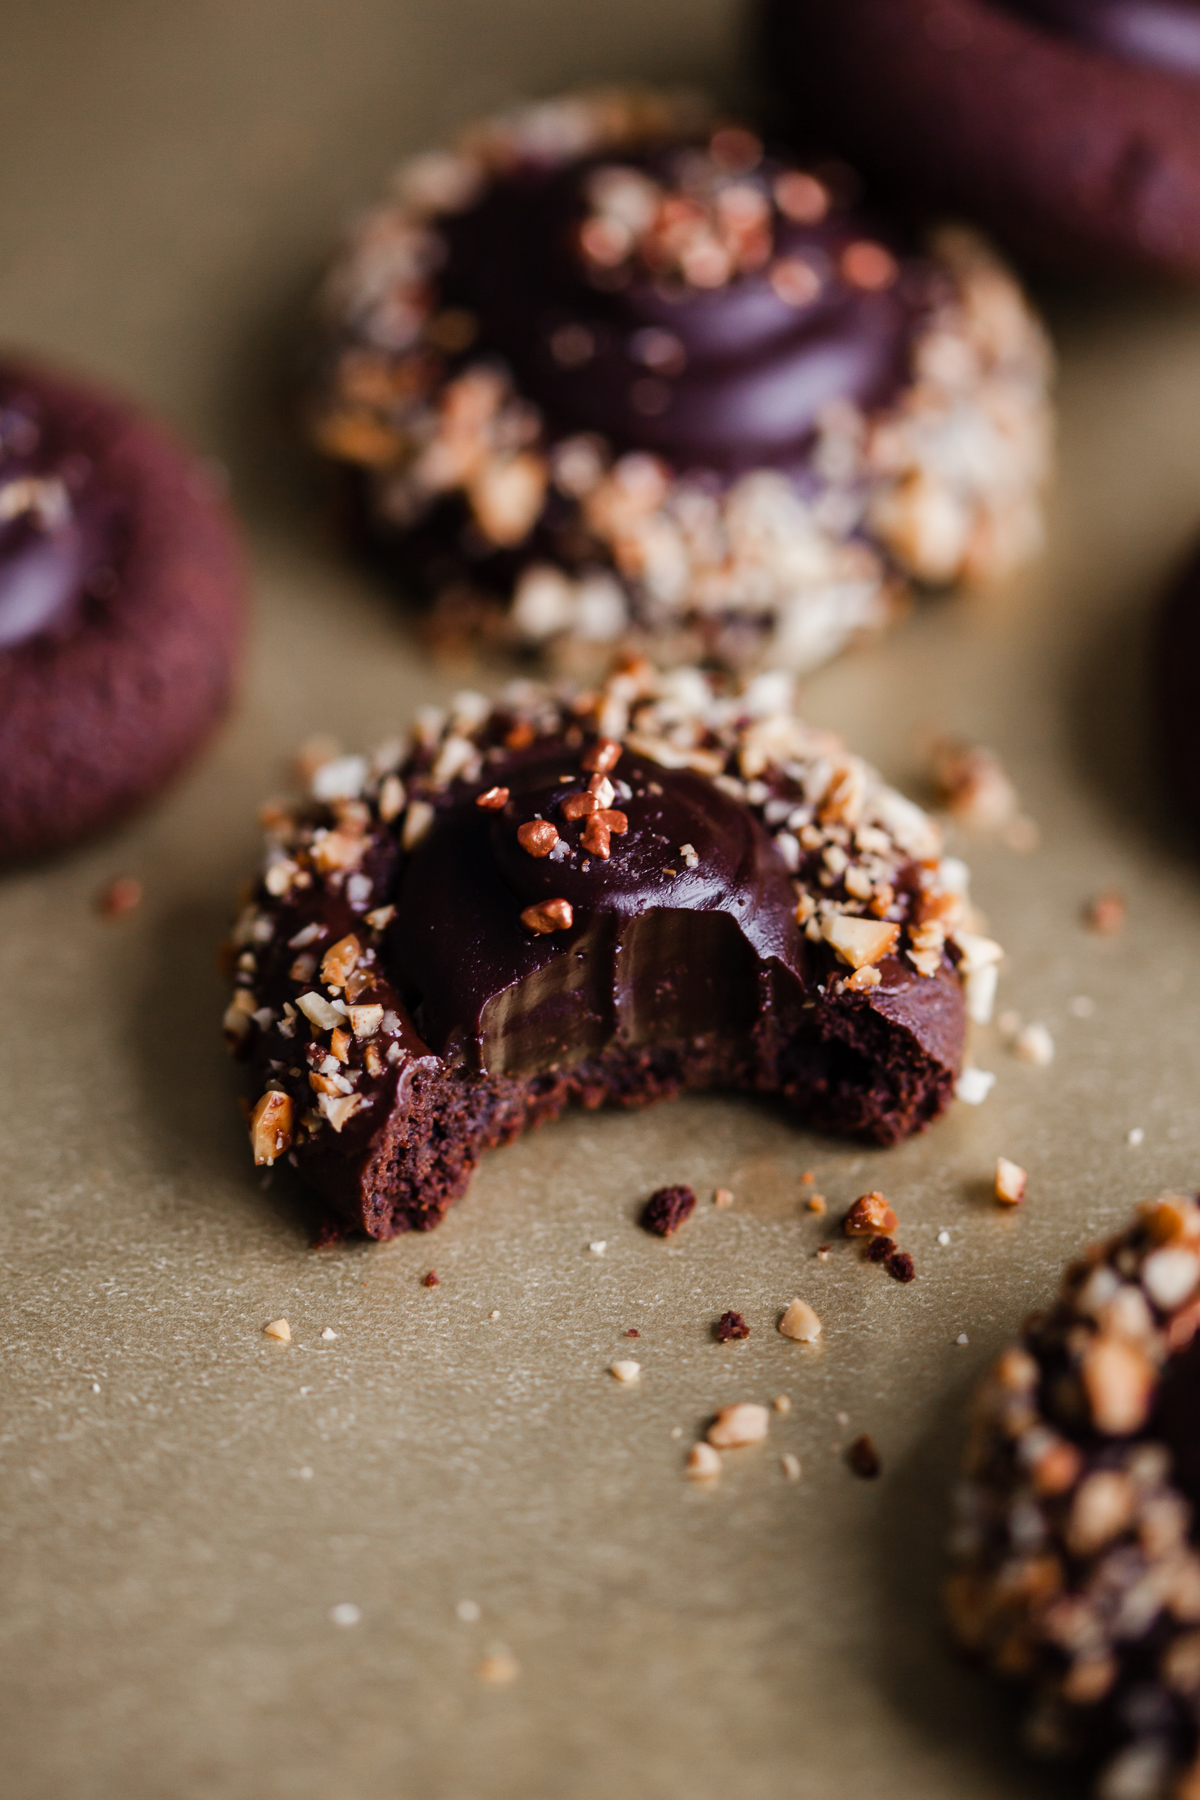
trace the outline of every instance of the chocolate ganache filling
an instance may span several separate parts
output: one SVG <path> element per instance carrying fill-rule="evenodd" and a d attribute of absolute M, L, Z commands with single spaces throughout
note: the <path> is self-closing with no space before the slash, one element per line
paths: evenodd
<path fill-rule="evenodd" d="M 77 625 L 89 595 L 99 598 L 113 589 L 124 527 L 122 503 L 97 482 L 90 459 L 62 441 L 60 426 L 32 393 L 8 383 L 0 393 L 0 652 L 48 633 L 61 634 Z"/>
<path fill-rule="evenodd" d="M 1200 4 L 1195 0 L 1001 0 L 1007 8 L 1086 45 L 1109 52 L 1126 61 L 1147 65 L 1172 74 L 1200 79 Z"/>
<path fill-rule="evenodd" d="M 485 1073 L 529 1076 L 572 1067 L 615 1043 L 628 1047 L 715 1035 L 731 1041 L 751 1031 L 766 1004 L 796 1012 L 804 998 L 803 943 L 794 925 L 795 899 L 779 849 L 746 808 L 699 773 L 630 764 L 627 780 L 614 781 L 614 809 L 627 826 L 605 857 L 587 850 L 588 815 L 566 820 L 562 810 L 581 789 L 568 746 L 539 746 L 535 759 L 504 771 L 511 798 L 497 811 L 466 804 L 450 810 L 407 861 L 383 955 L 388 974 L 408 1002 L 424 1039 L 441 1057 L 466 1057 Z M 557 899 L 567 901 L 573 922 L 566 931 L 532 935 L 520 918 L 526 907 Z M 533 855 L 521 844 L 521 829 L 538 821 L 561 833 L 546 855 Z"/>
<path fill-rule="evenodd" d="M 618 449 L 652 450 L 683 470 L 702 464 L 728 478 L 762 465 L 802 472 L 821 410 L 835 399 L 874 409 L 890 401 L 906 379 L 913 328 L 929 300 L 929 269 L 886 243 L 825 184 L 765 157 L 736 180 L 722 160 L 718 148 L 679 144 L 638 158 L 596 159 L 551 170 L 525 165 L 491 187 L 475 209 L 443 222 L 448 251 L 441 279 L 444 298 L 479 322 L 472 353 L 497 352 L 557 433 L 600 432 Z"/>

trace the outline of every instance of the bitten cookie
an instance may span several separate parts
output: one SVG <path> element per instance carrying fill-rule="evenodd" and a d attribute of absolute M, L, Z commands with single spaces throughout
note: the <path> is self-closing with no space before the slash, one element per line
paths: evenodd
<path fill-rule="evenodd" d="M 1192 1538 L 1200 1481 L 1200 1204 L 1191 1196 L 1170 1195 L 1141 1206 L 1130 1226 L 1068 1268 L 1055 1306 L 1026 1322 L 1019 1344 L 1004 1354 L 979 1393 L 954 1546 L 959 1566 L 949 1585 L 950 1616 L 963 1647 L 1033 1692 L 1028 1734 L 1033 1749 L 1075 1755 L 1101 1767 L 1100 1800 L 1195 1800 L 1200 1788 L 1200 1560 Z"/>
<path fill-rule="evenodd" d="M 357 224 L 326 282 L 308 414 L 313 443 L 344 472 L 354 527 L 403 581 L 425 595 L 439 633 L 482 633 L 579 664 L 617 644 L 669 660 L 811 667 L 884 618 L 904 586 L 987 578 L 1012 568 L 1037 546 L 1049 439 L 1046 340 L 1014 282 L 979 239 L 946 230 L 921 246 L 862 210 L 850 172 L 778 159 L 747 128 L 706 120 L 693 101 L 622 91 L 571 96 L 492 120 L 466 132 L 454 150 L 420 156 L 398 169 L 390 198 Z"/>
<path fill-rule="evenodd" d="M 837 0 L 762 0 L 763 73 L 777 95 L 781 118 L 797 141 L 836 149 L 902 199 L 975 218 L 1019 250 L 1055 267 L 1085 270 L 1140 270 L 1200 278 L 1200 9 L 1190 0 Z"/>
<path fill-rule="evenodd" d="M 286 1156 L 348 1222 L 376 1237 L 434 1225 L 467 1184 L 480 1153 L 576 1102 L 636 1106 L 689 1089 L 741 1089 L 779 1096 L 798 1121 L 888 1144 L 928 1125 L 949 1103 L 961 1062 L 966 1001 L 977 1018 L 989 1011 L 1000 947 L 972 931 L 963 864 L 941 859 L 938 827 L 830 735 L 804 726 L 791 711 L 788 679 L 764 675 L 738 693 L 686 667 L 664 675 L 642 662 L 621 668 L 600 690 L 568 697 L 518 683 L 494 706 L 476 693 L 420 715 L 413 738 L 320 768 L 307 803 L 269 808 L 267 866 L 229 946 L 236 987 L 224 1022 L 231 1046 L 253 1074 L 251 1140 L 258 1163 Z"/>
<path fill-rule="evenodd" d="M 198 461 L 121 400 L 69 378 L 23 362 L 0 362 L 0 862 L 60 848 L 119 819 L 167 783 L 192 757 L 227 707 L 244 613 L 244 573 L 232 520 Z"/>

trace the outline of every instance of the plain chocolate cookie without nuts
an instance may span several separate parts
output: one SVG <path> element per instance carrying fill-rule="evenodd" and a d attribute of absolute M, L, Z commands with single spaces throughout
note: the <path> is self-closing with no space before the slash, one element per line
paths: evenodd
<path fill-rule="evenodd" d="M 156 425 L 112 395 L 25 361 L 0 360 L 0 863 L 61 848 L 114 822 L 162 787 L 185 765 L 227 708 L 242 631 L 245 583 L 241 553 L 229 512 L 199 462 Z"/>
<path fill-rule="evenodd" d="M 1134 269 L 1200 278 L 1200 8 L 1184 0 L 818 0 L 765 0 L 761 13 L 763 67 L 792 136 L 845 154 L 880 184 L 921 205 L 953 209 L 981 221 L 1015 247 L 1055 267 L 1107 270 Z"/>

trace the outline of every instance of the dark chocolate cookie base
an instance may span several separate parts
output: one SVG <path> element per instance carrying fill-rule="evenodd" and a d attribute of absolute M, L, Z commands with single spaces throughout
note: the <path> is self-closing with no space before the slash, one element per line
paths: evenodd
<path fill-rule="evenodd" d="M 1200 279 L 1200 90 L 1195 82 L 1050 32 L 984 0 L 766 0 L 760 11 L 761 66 L 778 100 L 781 120 L 800 143 L 835 149 L 888 189 L 921 206 L 960 211 L 986 224 L 1016 248 L 1051 267 L 1086 270 L 1132 270 Z"/>
<path fill-rule="evenodd" d="M 243 628 L 245 579 L 241 553 L 229 511 L 197 460 L 122 400 L 27 362 L 0 362 L 0 399 L 30 394 L 123 506 L 125 526 L 123 550 L 111 595 L 90 599 L 75 629 L 39 635 L 0 651 L 0 862 L 16 861 L 59 849 L 114 824 L 167 785 L 187 764 L 227 710 Z"/>

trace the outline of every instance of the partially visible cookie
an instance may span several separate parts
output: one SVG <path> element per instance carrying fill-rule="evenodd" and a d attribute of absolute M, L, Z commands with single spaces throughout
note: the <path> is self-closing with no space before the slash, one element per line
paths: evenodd
<path fill-rule="evenodd" d="M 453 151 L 421 155 L 397 171 L 391 196 L 357 224 L 326 281 L 308 411 L 312 441 L 345 475 L 351 522 L 400 581 L 423 595 L 440 634 L 483 635 L 578 666 L 619 646 L 671 661 L 812 666 L 885 617 L 906 587 L 994 577 L 1026 559 L 1041 539 L 1039 492 L 1048 462 L 1047 353 L 1042 332 L 1013 280 L 983 243 L 958 231 L 920 241 L 865 209 L 849 171 L 773 156 L 755 135 L 673 96 L 600 91 L 562 98 L 472 127 Z"/>
<path fill-rule="evenodd" d="M 242 631 L 245 581 L 241 555 L 229 511 L 197 459 L 123 401 L 74 379 L 21 361 L 0 361 L 0 862 L 64 847 L 116 821 L 161 788 L 186 764 L 227 708 Z"/>
<path fill-rule="evenodd" d="M 818 144 L 847 156 L 890 192 L 919 205 L 976 219 L 1014 247 L 1056 267 L 1087 270 L 1139 270 L 1200 278 L 1200 10 L 1188 0 L 836 0 L 762 0 L 763 66 L 791 135 L 802 145 Z"/>
<path fill-rule="evenodd" d="M 958 1567 L 949 1585 L 950 1617 L 962 1646 L 1032 1694 L 1028 1733 L 1032 1749 L 1079 1756 L 1102 1769 L 1097 1792 L 1105 1800 L 1194 1800 L 1200 1792 L 1200 1562 L 1195 1546 L 1195 1513 L 1200 1487 L 1200 1200 L 1172 1194 L 1140 1206 L 1130 1226 L 1068 1268 L 1055 1306 L 1027 1321 L 1018 1344 L 1003 1354 L 978 1395 L 954 1542 Z"/>

